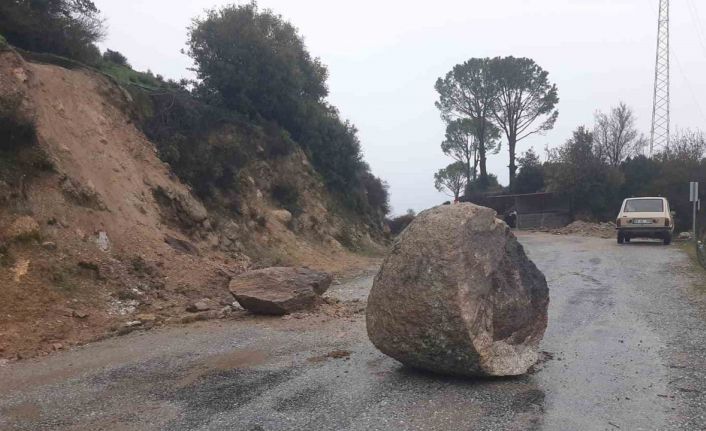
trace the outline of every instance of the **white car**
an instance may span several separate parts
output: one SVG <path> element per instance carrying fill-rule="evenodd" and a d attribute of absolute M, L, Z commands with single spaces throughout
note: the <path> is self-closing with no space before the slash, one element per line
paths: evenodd
<path fill-rule="evenodd" d="M 660 197 L 641 197 L 639 198 L 629 198 L 624 200 L 619 214 L 616 221 L 617 237 L 617 243 L 622 244 L 628 242 L 633 238 L 655 238 L 662 239 L 665 245 L 671 244 L 674 227 L 673 217 L 667 199 Z"/>

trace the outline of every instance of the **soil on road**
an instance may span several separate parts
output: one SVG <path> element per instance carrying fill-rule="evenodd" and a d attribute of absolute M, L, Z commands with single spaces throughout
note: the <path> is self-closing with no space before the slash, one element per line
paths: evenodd
<path fill-rule="evenodd" d="M 551 299 L 548 331 L 542 345 L 545 359 L 530 376 L 501 379 L 455 379 L 413 371 L 376 351 L 367 339 L 362 305 L 371 286 L 374 270 L 332 288 L 328 295 L 341 301 L 338 311 L 267 319 L 250 317 L 135 333 L 44 358 L 0 366 L 0 430 L 541 430 L 706 430 L 706 307 L 693 287 L 697 280 L 687 256 L 677 247 L 642 242 L 619 246 L 611 240 L 538 234 L 519 234 L 520 240 L 549 281 Z"/>

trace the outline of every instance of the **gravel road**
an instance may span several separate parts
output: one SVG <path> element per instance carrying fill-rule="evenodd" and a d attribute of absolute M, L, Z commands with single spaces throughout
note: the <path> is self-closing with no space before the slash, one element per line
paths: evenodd
<path fill-rule="evenodd" d="M 375 350 L 367 339 L 360 305 L 372 283 L 373 272 L 335 286 L 328 294 L 343 301 L 341 315 L 314 314 L 285 319 L 243 317 L 130 334 L 43 358 L 0 366 L 0 430 L 541 430 L 706 430 L 706 304 L 694 286 L 697 280 L 687 256 L 677 247 L 642 242 L 619 246 L 610 240 L 539 234 L 519 234 L 521 241 L 549 281 L 551 298 L 549 325 L 542 347 L 546 359 L 532 374 L 517 378 L 472 380 L 440 377 L 408 369 Z"/>

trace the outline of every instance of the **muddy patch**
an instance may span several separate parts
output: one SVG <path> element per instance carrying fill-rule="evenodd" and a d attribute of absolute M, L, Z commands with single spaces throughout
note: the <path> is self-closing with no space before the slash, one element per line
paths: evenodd
<path fill-rule="evenodd" d="M 11 421 L 18 422 L 36 422 L 41 417 L 41 408 L 36 404 L 29 402 L 24 402 L 13 406 L 3 409 L 3 415 L 6 415 Z"/>
<path fill-rule="evenodd" d="M 179 380 L 176 384 L 176 388 L 180 389 L 191 385 L 205 375 L 213 372 L 233 370 L 234 369 L 248 368 L 262 364 L 267 360 L 268 356 L 265 352 L 254 350 L 239 350 L 209 357 L 193 367 L 186 376 Z"/>
<path fill-rule="evenodd" d="M 346 350 L 334 350 L 324 355 L 316 356 L 308 358 L 308 362 L 313 363 L 319 363 L 324 362 L 329 359 L 349 359 L 351 352 Z"/>

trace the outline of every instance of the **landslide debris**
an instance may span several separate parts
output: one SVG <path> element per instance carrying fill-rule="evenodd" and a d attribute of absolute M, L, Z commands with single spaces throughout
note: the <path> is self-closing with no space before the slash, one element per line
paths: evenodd
<path fill-rule="evenodd" d="M 550 231 L 549 232 L 559 235 L 574 235 L 596 237 L 608 239 L 616 237 L 616 227 L 615 223 L 609 222 L 605 222 L 597 223 L 579 220 L 577 220 L 562 228 L 555 229 Z"/>
<path fill-rule="evenodd" d="M 312 308 L 331 285 L 332 276 L 326 273 L 305 268 L 279 267 L 272 267 L 259 270 L 249 271 L 235 277 L 230 283 L 230 291 L 241 306 L 254 314 L 282 315 Z"/>
<path fill-rule="evenodd" d="M 496 218 L 493 210 L 471 204 L 441 206 L 422 212 L 397 239 L 376 278 L 368 299 L 366 318 L 368 335 L 375 346 L 384 353 L 409 366 L 446 374 L 469 376 L 503 376 L 524 374 L 537 360 L 538 346 L 547 325 L 548 290 L 545 277 L 529 259 L 507 225 Z"/>
<path fill-rule="evenodd" d="M 75 64 L 69 69 L 51 64 L 29 62 L 10 49 L 0 49 L 0 274 L 0 358 L 23 358 L 52 353 L 56 343 L 65 347 L 160 324 L 224 316 L 217 304 L 234 302 L 228 288 L 230 278 L 255 266 L 282 265 L 307 265 L 336 272 L 369 262 L 344 250 L 336 238 L 351 238 L 354 242 L 376 246 L 365 223 L 348 220 L 330 208 L 326 187 L 300 148 L 273 158 L 253 155 L 232 179 L 236 185 L 229 200 L 218 194 L 206 203 L 161 160 L 156 145 L 145 136 L 134 114 L 137 97 L 116 84 L 114 80 Z M 271 196 L 273 187 L 289 183 L 296 200 L 289 211 Z M 258 147 L 257 136 L 237 136 L 237 130 L 216 131 L 223 139 L 248 140 L 248 147 Z M 185 308 L 207 298 L 214 308 L 206 312 L 188 313 Z M 223 204 L 238 201 L 234 208 Z"/>

